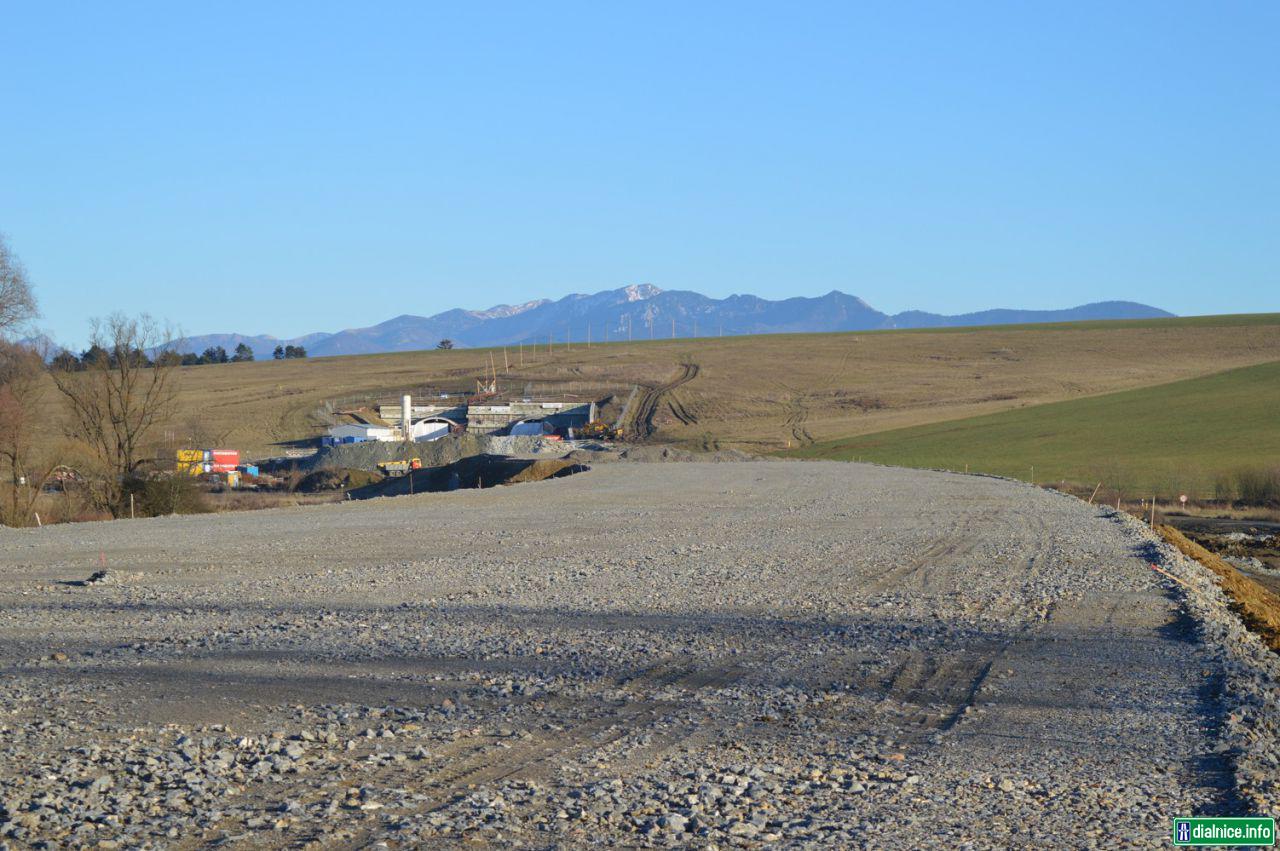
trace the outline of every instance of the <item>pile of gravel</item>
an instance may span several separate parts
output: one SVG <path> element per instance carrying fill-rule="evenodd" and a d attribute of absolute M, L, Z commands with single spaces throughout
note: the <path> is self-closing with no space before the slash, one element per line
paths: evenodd
<path fill-rule="evenodd" d="M 358 469 L 373 470 L 380 462 L 420 458 L 424 466 L 442 466 L 486 451 L 485 439 L 478 436 L 464 433 L 459 435 L 449 435 L 434 441 L 409 443 L 373 441 L 351 444 L 343 444 L 324 448 L 314 456 L 299 462 L 299 468 L 306 470 L 329 469 Z"/>

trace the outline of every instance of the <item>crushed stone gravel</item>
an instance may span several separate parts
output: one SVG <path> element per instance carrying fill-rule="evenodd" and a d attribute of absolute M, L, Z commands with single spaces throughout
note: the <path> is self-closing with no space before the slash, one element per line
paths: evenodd
<path fill-rule="evenodd" d="M 1003 847 L 1027 845 L 1166 847 L 1172 817 L 1191 814 L 1279 815 L 1277 659 L 1239 625 L 1204 569 L 1159 542 L 1135 519 L 1009 480 L 838 463 L 602 464 L 572 477 L 507 487 L 268 511 L 0 531 L 0 842 L 16 847 L 157 847 L 247 843 L 255 847 L 414 846 L 475 842 L 517 847 Z M 84 581 L 102 569 L 112 581 Z"/>

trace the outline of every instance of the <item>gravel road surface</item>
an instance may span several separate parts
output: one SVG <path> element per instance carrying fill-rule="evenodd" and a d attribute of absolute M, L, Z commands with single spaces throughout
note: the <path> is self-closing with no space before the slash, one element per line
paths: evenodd
<path fill-rule="evenodd" d="M 476 842 L 505 846 L 852 847 L 1167 846 L 1173 815 L 1258 811 L 1239 783 L 1233 741 L 1253 735 L 1223 688 L 1246 671 L 1223 645 L 1249 639 L 1204 626 L 1212 603 L 1183 601 L 1188 591 L 1150 569 L 1157 560 L 1199 589 L 1204 578 L 1154 545 L 1136 523 L 1066 497 L 1004 480 L 838 463 L 617 464 L 551 482 L 287 510 L 0 531 L 0 841 L 15 847 L 411 847 Z"/>

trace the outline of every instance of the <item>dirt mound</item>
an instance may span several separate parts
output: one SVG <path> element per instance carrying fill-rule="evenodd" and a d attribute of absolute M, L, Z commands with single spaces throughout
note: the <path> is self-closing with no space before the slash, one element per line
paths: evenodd
<path fill-rule="evenodd" d="M 537 460 L 506 480 L 504 484 L 540 481 L 566 474 L 566 470 L 582 466 L 575 462 L 562 459 L 549 459 L 547 460 Z M 572 470 L 573 473 L 579 470 Z"/>
<path fill-rule="evenodd" d="M 361 469 L 341 468 L 343 469 L 322 469 L 311 472 L 300 481 L 296 488 L 298 492 L 309 493 L 367 487 L 382 481 L 383 476 L 379 473 Z"/>
<path fill-rule="evenodd" d="M 468 457 L 447 465 L 421 469 L 402 477 L 391 478 L 351 492 L 352 497 L 357 499 L 476 488 L 488 488 L 501 485 L 540 481 L 569 475 L 589 469 L 585 464 L 565 459 L 528 459 L 485 454 Z"/>
<path fill-rule="evenodd" d="M 1218 584 L 1234 603 L 1239 615 L 1249 629 L 1259 634 L 1267 645 L 1276 652 L 1280 652 L 1280 598 L 1261 584 L 1247 577 L 1219 556 L 1190 540 L 1172 526 L 1160 525 L 1155 528 L 1166 540 L 1182 553 L 1194 559 L 1216 574 Z"/>

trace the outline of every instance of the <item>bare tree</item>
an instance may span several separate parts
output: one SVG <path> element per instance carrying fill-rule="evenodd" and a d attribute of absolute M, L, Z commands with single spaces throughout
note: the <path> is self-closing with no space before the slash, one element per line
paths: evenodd
<path fill-rule="evenodd" d="M 0 338 L 36 315 L 36 304 L 24 267 L 16 255 L 12 253 L 4 236 L 0 233 Z"/>
<path fill-rule="evenodd" d="M 0 471 L 8 485 L 5 497 L 0 504 L 0 521 L 11 526 L 29 522 L 30 511 L 49 473 L 37 474 L 32 456 L 36 406 L 43 388 L 43 357 L 36 349 L 7 342 L 8 335 L 36 315 L 36 304 L 25 269 L 19 259 L 11 250 L 4 236 L 0 233 Z"/>
<path fill-rule="evenodd" d="M 35 439 L 42 421 L 38 410 L 47 388 L 43 353 L 33 347 L 0 341 L 0 474 L 6 488 L 0 501 L 0 522 L 10 526 L 29 525 L 33 522 L 36 501 L 52 473 L 54 465 L 47 452 L 41 452 Z"/>
<path fill-rule="evenodd" d="M 69 436 L 83 445 L 96 468 L 91 497 L 97 506 L 119 517 L 125 510 L 125 484 L 155 458 L 148 453 L 150 434 L 174 414 L 176 368 L 173 358 L 164 356 L 172 347 L 172 335 L 145 314 L 135 318 L 116 313 L 104 320 L 94 320 L 90 350 L 98 353 L 83 360 L 77 371 L 55 369 L 51 372 L 56 386 L 67 402 Z M 154 362 L 146 353 L 154 352 Z"/>

